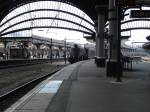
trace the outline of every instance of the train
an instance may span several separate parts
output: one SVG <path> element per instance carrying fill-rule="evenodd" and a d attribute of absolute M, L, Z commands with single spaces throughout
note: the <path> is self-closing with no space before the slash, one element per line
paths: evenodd
<path fill-rule="evenodd" d="M 76 43 L 72 49 L 71 47 L 70 56 L 68 59 L 68 60 L 71 64 L 76 62 L 79 61 L 86 60 L 90 58 L 93 58 L 95 54 L 96 53 L 92 53 L 91 54 L 92 50 L 84 46 L 85 47 L 79 47 Z M 90 51 L 90 56 L 89 54 Z"/>

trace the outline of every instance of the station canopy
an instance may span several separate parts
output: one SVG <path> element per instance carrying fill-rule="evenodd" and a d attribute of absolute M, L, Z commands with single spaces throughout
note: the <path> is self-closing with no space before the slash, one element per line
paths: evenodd
<path fill-rule="evenodd" d="M 63 0 L 49 1 L 44 0 L 40 1 L 33 2 L 32 0 L 29 2 L 25 2 L 26 0 L 22 1 L 16 0 L 12 3 L 18 3 L 18 5 L 15 5 L 11 10 L 9 6 L 8 9 L 10 9 L 9 13 L 4 17 L 0 23 L 0 36 L 3 37 L 31 37 L 33 32 L 35 29 L 39 31 L 45 29 L 45 31 L 49 31 L 53 29 L 64 29 L 74 31 L 78 31 L 84 34 L 92 35 L 96 32 L 95 29 L 96 24 L 93 22 L 95 22 L 93 18 L 96 18 L 94 7 L 97 4 L 107 4 L 108 0 L 106 3 L 96 2 L 98 0 L 88 0 L 84 5 L 83 0 L 80 1 L 78 0 L 71 2 L 68 1 L 70 0 L 65 0 L 69 2 L 64 2 Z M 142 29 L 149 30 L 150 28 L 150 23 L 149 25 L 150 18 L 131 18 L 130 16 L 131 10 L 150 10 L 150 6 L 144 6 L 137 7 L 139 6 L 133 8 L 131 7 L 126 10 L 125 11 L 123 15 L 123 19 L 121 22 L 121 31 L 123 36 L 131 36 L 131 31 L 134 30 Z M 93 14 L 89 11 L 93 11 L 94 16 L 91 15 Z M 5 6 L 4 4 L 5 2 L 1 4 Z M 10 4 L 11 7 L 14 4 Z M 84 9 L 84 11 L 82 10 L 80 9 Z M 78 5 L 81 4 L 80 6 Z M 87 6 L 86 8 L 84 7 Z M 110 25 L 105 25 L 108 26 Z"/>
<path fill-rule="evenodd" d="M 65 3 L 57 1 L 35 1 L 37 2 L 33 2 L 21 5 L 16 8 L 15 8 L 6 16 L 4 18 L 0 23 L 0 36 L 3 37 L 31 37 L 34 29 L 38 29 L 39 30 L 44 28 L 46 30 L 44 31 L 49 31 L 51 29 L 63 29 L 76 31 L 81 32 L 84 34 L 92 35 L 95 33 L 95 29 L 94 27 L 95 25 L 91 18 L 83 11 L 76 7 L 68 3 Z"/>
<path fill-rule="evenodd" d="M 144 15 L 141 15 L 144 13 L 141 11 L 147 11 L 145 12 L 150 11 L 150 7 L 142 6 L 143 7 L 131 8 L 125 11 L 124 16 L 124 18 L 121 23 L 121 30 L 122 32 L 127 31 L 141 29 L 150 29 L 150 23 L 149 25 L 150 20 L 150 16 L 148 17 L 144 17 Z M 137 16 L 136 14 L 134 18 L 131 14 L 132 11 L 136 12 L 134 11 L 142 12 L 140 16 L 139 13 Z"/>
<path fill-rule="evenodd" d="M 141 30 L 145 30 L 149 31 L 150 27 L 149 21 L 150 23 L 150 17 L 144 17 L 144 15 L 138 15 L 135 17 L 134 18 L 131 14 L 132 11 L 137 11 L 138 9 L 139 13 L 141 10 L 141 12 L 146 10 L 147 11 L 145 12 L 150 11 L 150 7 L 148 6 L 142 6 L 138 7 L 134 7 L 126 8 L 128 9 L 124 10 L 123 17 L 121 21 L 121 35 L 124 36 L 129 36 L 129 37 L 131 36 L 131 32 L 134 31 L 139 30 L 137 31 Z M 109 29 L 108 25 L 109 27 L 109 23 L 108 23 L 106 25 Z M 140 36 L 139 38 L 141 38 Z"/>

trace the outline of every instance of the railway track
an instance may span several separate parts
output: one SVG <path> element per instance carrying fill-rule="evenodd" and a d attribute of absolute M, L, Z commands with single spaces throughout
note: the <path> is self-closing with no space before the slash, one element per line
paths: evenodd
<path fill-rule="evenodd" d="M 40 77 L 32 80 L 12 90 L 8 92 L 1 95 L 0 98 L 0 112 L 2 112 L 9 107 L 19 99 L 32 89 L 38 84 L 44 80 L 48 77 L 52 75 L 59 70 L 61 70 L 59 69 L 57 70 L 56 70 L 51 73 Z"/>
<path fill-rule="evenodd" d="M 0 69 L 11 68 L 22 66 L 26 66 L 31 65 L 38 64 L 51 62 L 52 63 L 62 61 L 64 61 L 64 58 L 58 58 L 56 59 L 19 59 L 5 60 L 0 60 Z"/>

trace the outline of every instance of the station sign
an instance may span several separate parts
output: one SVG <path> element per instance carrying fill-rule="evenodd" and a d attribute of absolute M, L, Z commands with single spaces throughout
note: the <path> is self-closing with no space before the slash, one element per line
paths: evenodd
<path fill-rule="evenodd" d="M 115 0 L 115 4 L 122 6 L 131 6 L 142 5 L 146 4 L 144 5 L 149 4 L 150 4 L 150 0 Z"/>
<path fill-rule="evenodd" d="M 150 18 L 150 10 L 131 10 L 130 13 L 130 18 Z"/>
<path fill-rule="evenodd" d="M 139 4 L 145 4 L 150 3 L 150 0 L 136 0 L 136 3 Z"/>
<path fill-rule="evenodd" d="M 136 4 L 136 0 L 117 0 L 115 1 L 117 5 L 124 6 L 135 6 Z"/>

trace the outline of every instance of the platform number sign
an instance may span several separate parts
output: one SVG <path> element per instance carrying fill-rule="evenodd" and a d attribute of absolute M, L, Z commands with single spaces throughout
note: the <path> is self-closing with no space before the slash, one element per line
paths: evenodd
<path fill-rule="evenodd" d="M 117 5 L 124 6 L 135 6 L 136 2 L 136 0 L 117 0 L 115 1 Z"/>
<path fill-rule="evenodd" d="M 130 18 L 150 18 L 150 10 L 131 10 L 130 13 Z"/>

